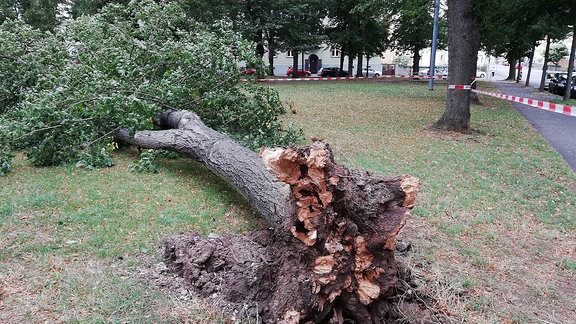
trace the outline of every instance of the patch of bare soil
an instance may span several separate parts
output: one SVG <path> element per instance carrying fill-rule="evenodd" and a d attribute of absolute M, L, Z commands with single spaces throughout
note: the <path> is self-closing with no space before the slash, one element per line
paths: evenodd
<path fill-rule="evenodd" d="M 311 278 L 292 278 L 298 273 L 285 264 L 300 264 L 301 260 L 289 260 L 271 259 L 270 256 L 294 257 L 294 254 L 276 251 L 277 247 L 270 243 L 275 239 L 266 230 L 244 235 L 233 234 L 225 237 L 213 235 L 205 238 L 196 233 L 175 235 L 164 240 L 162 250 L 164 262 L 152 265 L 141 272 L 142 280 L 170 290 L 182 299 L 191 299 L 199 296 L 212 308 L 218 309 L 235 323 L 256 320 L 260 323 L 276 323 L 278 319 L 271 319 L 266 315 L 269 311 L 268 301 L 272 296 L 288 305 L 295 299 L 291 292 L 277 291 L 278 283 L 287 280 L 307 281 Z M 373 323 L 452 323 L 456 320 L 448 316 L 442 309 L 435 307 L 436 303 L 433 299 L 420 293 L 409 266 L 400 261 L 397 268 L 399 278 L 394 295 L 386 298 L 378 307 L 384 316 Z M 318 323 L 359 323 L 343 313 Z M 397 253 L 399 261 L 412 248 L 409 241 L 399 241 L 397 245 Z M 299 291 L 303 296 L 311 295 L 313 291 Z"/>

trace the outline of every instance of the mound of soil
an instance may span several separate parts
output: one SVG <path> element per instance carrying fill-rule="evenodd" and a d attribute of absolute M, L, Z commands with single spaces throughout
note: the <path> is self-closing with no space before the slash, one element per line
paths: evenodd
<path fill-rule="evenodd" d="M 296 298 L 287 291 L 277 290 L 277 282 L 284 280 L 306 281 L 310 278 L 292 276 L 299 271 L 279 266 L 289 264 L 290 260 L 270 259 L 271 255 L 281 255 L 294 258 L 281 251 L 272 251 L 274 246 L 272 232 L 258 231 L 245 235 L 234 234 L 224 237 L 213 235 L 205 238 L 196 233 L 175 235 L 164 240 L 162 248 L 164 263 L 155 265 L 143 273 L 148 281 L 152 280 L 158 285 L 167 287 L 182 298 L 190 298 L 189 293 L 199 296 L 209 304 L 223 313 L 235 323 L 240 323 L 258 318 L 264 323 L 277 323 L 281 321 L 270 317 L 273 312 L 269 303 L 270 299 L 283 300 L 285 304 L 276 307 L 286 307 Z M 377 303 L 379 316 L 373 323 L 414 323 L 425 324 L 454 322 L 451 318 L 438 309 L 430 308 L 435 302 L 429 297 L 416 294 L 417 288 L 411 277 L 411 270 L 402 263 L 402 255 L 410 253 L 410 242 L 400 240 L 397 244 L 398 265 L 397 270 L 399 279 L 392 296 L 384 298 Z M 318 322 L 308 320 L 304 323 L 362 323 L 350 318 L 345 312 L 334 316 L 329 316 Z M 305 297 L 313 298 L 310 291 L 300 291 Z M 294 265 L 302 262 L 294 259 Z"/>

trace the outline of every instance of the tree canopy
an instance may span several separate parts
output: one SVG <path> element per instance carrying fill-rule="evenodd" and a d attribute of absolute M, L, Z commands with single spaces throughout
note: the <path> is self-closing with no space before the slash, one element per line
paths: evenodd
<path fill-rule="evenodd" d="M 432 34 L 434 22 L 434 17 L 433 17 L 435 2 L 434 0 L 410 0 L 406 1 L 395 1 L 393 5 L 394 11 L 393 21 L 394 29 L 392 33 L 391 40 L 393 47 L 397 53 L 408 52 L 413 54 L 413 73 L 417 74 L 419 69 L 420 59 L 420 51 L 431 46 Z M 446 22 L 444 17 L 439 23 L 439 29 L 438 48 L 445 48 L 446 40 Z"/>

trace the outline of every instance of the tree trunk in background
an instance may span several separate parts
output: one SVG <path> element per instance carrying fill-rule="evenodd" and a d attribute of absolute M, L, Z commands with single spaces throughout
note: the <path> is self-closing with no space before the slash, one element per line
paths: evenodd
<path fill-rule="evenodd" d="M 532 47 L 531 52 L 529 58 L 529 63 L 526 75 L 526 79 L 525 86 L 529 86 L 530 77 L 531 73 L 534 56 L 534 53 L 536 49 L 536 45 L 535 43 Z"/>
<path fill-rule="evenodd" d="M 353 63 L 354 57 L 352 54 L 349 54 L 348 57 L 348 66 L 347 71 L 348 69 L 349 75 L 350 77 L 354 76 L 354 67 Z"/>
<path fill-rule="evenodd" d="M 474 9 L 475 0 L 450 0 L 448 3 L 448 40 L 449 66 L 448 85 L 468 85 L 471 83 L 476 71 L 477 54 L 480 44 L 480 31 L 478 18 Z M 468 132 L 470 119 L 470 90 L 447 89 L 446 108 L 443 116 L 431 127 L 435 129 L 447 131 Z"/>
<path fill-rule="evenodd" d="M 414 49 L 413 62 L 412 71 L 412 75 L 414 76 L 418 76 L 419 74 L 420 52 L 419 54 L 420 48 L 416 46 Z"/>
<path fill-rule="evenodd" d="M 550 36 L 548 35 L 547 37 L 545 51 L 544 58 L 544 62 L 542 70 L 541 80 L 540 82 L 539 91 L 544 91 L 546 78 L 548 69 L 549 53 L 551 40 L 550 42 Z"/>
<path fill-rule="evenodd" d="M 515 80 L 516 72 L 516 60 L 514 59 L 508 59 L 509 65 L 509 74 L 506 80 Z"/>
<path fill-rule="evenodd" d="M 576 53 L 576 21 L 574 21 L 573 26 L 573 36 L 570 54 L 569 57 L 568 73 L 566 86 L 566 90 L 564 96 L 564 100 L 569 100 L 571 97 L 571 93 L 572 79 L 574 67 L 574 61 Z"/>
<path fill-rule="evenodd" d="M 297 78 L 298 76 L 298 69 L 299 71 L 298 64 L 298 52 L 293 51 L 292 53 L 293 57 L 293 65 L 292 63 L 293 72 L 291 77 L 293 78 Z"/>
<path fill-rule="evenodd" d="M 170 269 L 182 277 L 202 296 L 224 300 L 243 312 L 248 305 L 252 316 L 258 315 L 265 323 L 343 323 L 346 318 L 361 323 L 381 323 L 388 313 L 396 311 L 397 306 L 390 306 L 386 298 L 395 295 L 398 282 L 396 261 L 394 254 L 396 236 L 409 216 L 420 187 L 419 180 L 409 176 L 385 177 L 364 171 L 351 170 L 334 162 L 332 152 L 326 142 L 314 142 L 310 147 L 262 150 L 259 155 L 237 144 L 227 137 L 205 126 L 192 111 L 167 111 L 155 120 L 165 130 L 136 132 L 132 137 L 126 130 L 119 130 L 116 139 L 145 148 L 172 150 L 202 161 L 208 168 L 233 184 L 246 198 L 270 225 L 271 230 L 239 235 L 204 238 L 197 234 L 178 235 L 164 240 L 164 258 Z"/>
<path fill-rule="evenodd" d="M 268 51 L 268 55 L 269 69 L 268 73 L 269 75 L 273 76 L 275 75 L 274 60 L 275 50 L 273 46 L 274 45 L 270 45 Z"/>
<path fill-rule="evenodd" d="M 364 76 L 362 72 L 363 64 L 363 56 L 362 54 L 358 54 L 358 57 L 356 71 L 356 76 L 362 77 L 363 76 Z"/>

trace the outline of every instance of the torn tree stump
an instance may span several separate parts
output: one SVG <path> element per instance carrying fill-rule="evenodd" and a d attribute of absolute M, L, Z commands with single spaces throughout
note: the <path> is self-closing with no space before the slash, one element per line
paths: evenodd
<path fill-rule="evenodd" d="M 397 282 L 397 267 L 394 255 L 395 238 L 409 216 L 420 187 L 420 181 L 410 176 L 385 177 L 364 171 L 352 170 L 335 163 L 328 144 L 318 141 L 308 147 L 261 150 L 260 156 L 240 146 L 224 136 L 204 126 L 195 113 L 184 111 L 163 113 L 160 124 L 174 129 L 157 131 L 137 132 L 132 138 L 126 131 L 117 135 L 120 139 L 145 148 L 168 149 L 186 154 L 202 161 L 212 170 L 231 182 L 261 214 L 271 226 L 271 231 L 214 238 L 204 238 L 194 234 L 171 237 L 164 240 L 164 260 L 171 268 L 185 279 L 202 296 L 225 300 L 241 310 L 236 316 L 240 317 L 256 313 L 266 323 L 342 323 L 346 318 L 361 323 L 383 323 L 390 308 L 385 299 L 394 295 Z"/>

